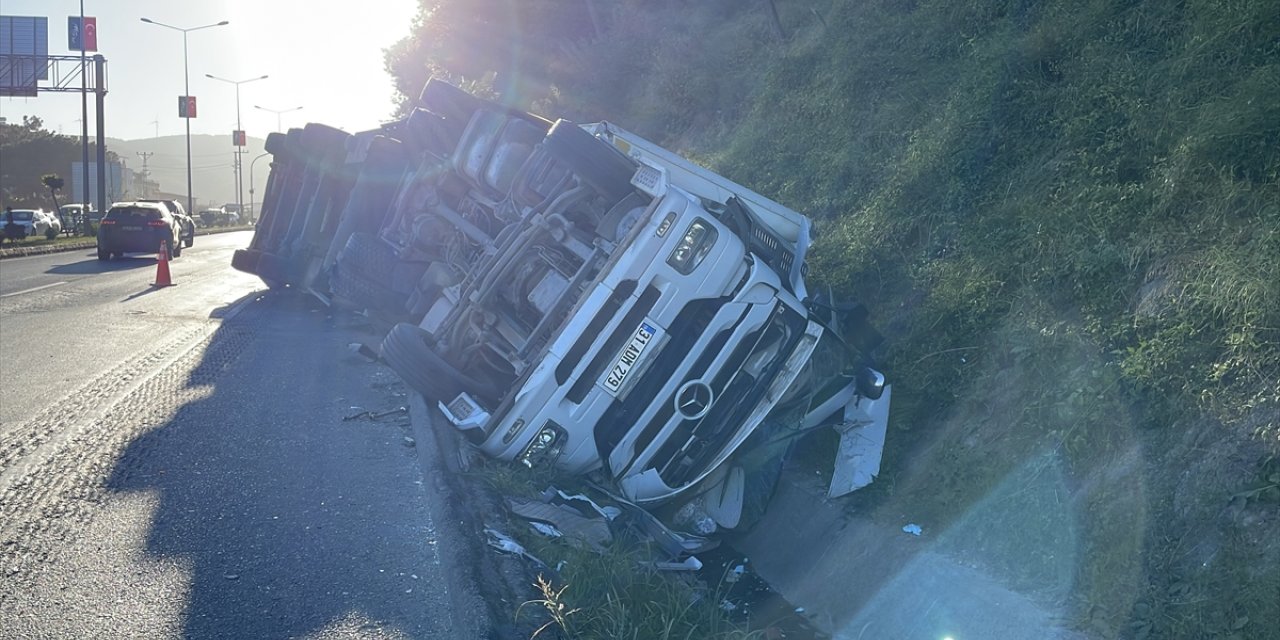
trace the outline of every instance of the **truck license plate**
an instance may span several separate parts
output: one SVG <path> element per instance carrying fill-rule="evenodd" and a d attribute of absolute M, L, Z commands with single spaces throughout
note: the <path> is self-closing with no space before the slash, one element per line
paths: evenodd
<path fill-rule="evenodd" d="M 604 388 L 611 394 L 616 396 L 627 376 L 652 340 L 656 332 L 655 327 L 646 322 L 641 322 L 628 345 L 624 348 L 613 366 L 608 372 L 603 382 Z"/>

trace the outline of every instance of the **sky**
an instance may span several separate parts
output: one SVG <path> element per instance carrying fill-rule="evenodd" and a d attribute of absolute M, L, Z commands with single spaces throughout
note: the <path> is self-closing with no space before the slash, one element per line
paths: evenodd
<path fill-rule="evenodd" d="M 372 128 L 390 119 L 394 108 L 394 83 L 384 69 L 383 50 L 408 34 L 416 9 L 416 0 L 201 0 L 84 0 L 84 15 L 97 18 L 98 52 L 107 59 L 106 136 L 128 140 L 185 133 L 184 122 L 177 114 L 177 97 L 183 94 L 183 36 L 179 31 L 141 22 L 140 17 L 186 29 L 229 20 L 229 25 L 188 32 L 190 91 L 198 100 L 198 112 L 190 127 L 193 134 L 229 135 L 236 125 L 236 86 L 207 78 L 205 73 L 236 81 L 267 75 L 267 79 L 240 84 L 240 119 L 248 136 L 263 137 L 277 127 L 277 115 L 254 108 L 254 104 L 277 111 L 302 106 L 302 110 L 280 115 L 284 128 L 317 121 L 352 132 Z M 0 97 L 0 116 L 15 124 L 26 114 L 41 117 L 47 129 L 71 135 L 80 132 L 81 108 L 78 93 L 42 93 L 36 98 Z M 67 55 L 67 17 L 80 14 L 80 0 L 0 0 L 0 15 L 49 17 L 49 55 Z M 89 96 L 90 136 L 95 136 L 94 98 Z"/>

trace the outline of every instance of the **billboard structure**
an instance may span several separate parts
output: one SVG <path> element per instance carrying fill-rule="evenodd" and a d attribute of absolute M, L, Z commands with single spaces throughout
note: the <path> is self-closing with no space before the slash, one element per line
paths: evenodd
<path fill-rule="evenodd" d="M 36 97 L 38 90 L 38 82 L 49 79 L 48 42 L 48 19 L 44 17 L 12 16 L 0 16 L 0 96 Z"/>
<path fill-rule="evenodd" d="M 40 92 L 95 94 L 97 106 L 98 170 L 98 203 L 100 209 L 105 209 L 107 203 L 104 116 L 104 102 L 106 92 L 106 58 L 99 53 L 87 58 L 83 55 L 48 55 L 48 17 L 0 16 L 0 96 L 38 97 Z M 96 19 L 82 16 L 68 21 L 68 42 L 88 49 L 97 46 L 97 30 Z M 82 164 L 89 164 L 87 154 Z M 86 107 L 84 119 L 88 119 Z"/>

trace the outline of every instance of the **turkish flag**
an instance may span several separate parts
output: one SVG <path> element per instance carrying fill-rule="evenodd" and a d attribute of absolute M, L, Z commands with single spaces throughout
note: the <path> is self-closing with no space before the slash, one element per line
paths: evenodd
<path fill-rule="evenodd" d="M 68 18 L 68 48 L 72 51 L 97 51 L 96 17 L 84 17 L 82 23 L 80 17 L 72 16 Z"/>
<path fill-rule="evenodd" d="M 92 51 L 96 52 L 98 49 L 97 44 L 96 17 L 85 17 L 82 32 L 82 36 L 84 40 L 84 45 L 85 51 Z"/>
<path fill-rule="evenodd" d="M 178 109 L 180 118 L 195 118 L 197 111 L 196 96 L 178 96 Z"/>

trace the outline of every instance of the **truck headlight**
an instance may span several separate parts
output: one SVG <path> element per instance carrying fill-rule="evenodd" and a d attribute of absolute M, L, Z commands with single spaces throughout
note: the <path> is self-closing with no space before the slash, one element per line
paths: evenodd
<path fill-rule="evenodd" d="M 525 466 L 531 468 L 555 462 L 561 453 L 566 437 L 565 431 L 558 425 L 549 420 L 546 425 L 541 428 L 517 459 Z"/>
<path fill-rule="evenodd" d="M 707 255 L 717 239 L 718 231 L 707 221 L 697 217 L 689 226 L 675 248 L 667 259 L 667 263 L 682 274 L 687 275 L 691 273 Z"/>

